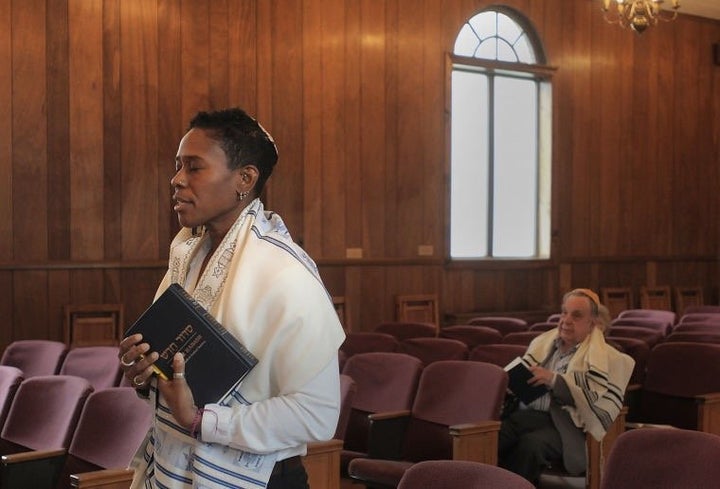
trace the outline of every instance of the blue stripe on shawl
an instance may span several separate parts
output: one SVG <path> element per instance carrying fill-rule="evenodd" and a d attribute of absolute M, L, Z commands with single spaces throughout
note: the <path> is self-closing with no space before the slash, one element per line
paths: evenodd
<path fill-rule="evenodd" d="M 262 487 L 266 487 L 265 483 L 256 479 L 232 472 L 212 463 L 207 459 L 195 455 L 195 460 L 217 471 L 243 481 Z M 238 488 L 237 484 L 218 478 L 198 469 L 197 466 L 193 465 L 193 472 L 208 480 L 229 488 Z"/>
<path fill-rule="evenodd" d="M 154 466 L 161 472 L 165 475 L 170 478 L 186 484 L 192 484 L 192 480 L 189 478 L 180 476 L 172 472 L 167 469 L 161 464 L 156 460 Z M 156 481 L 157 483 L 157 478 Z"/>

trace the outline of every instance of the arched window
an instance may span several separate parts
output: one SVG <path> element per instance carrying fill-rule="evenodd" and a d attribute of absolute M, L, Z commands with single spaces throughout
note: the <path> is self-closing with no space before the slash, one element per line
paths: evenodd
<path fill-rule="evenodd" d="M 546 66 L 543 48 L 530 23 L 518 12 L 509 8 L 495 6 L 478 13 L 462 26 L 457 37 L 451 59 L 451 170 L 450 203 L 450 256 L 454 259 L 493 258 L 548 258 L 550 253 L 550 189 L 551 95 L 550 79 L 553 69 Z"/>

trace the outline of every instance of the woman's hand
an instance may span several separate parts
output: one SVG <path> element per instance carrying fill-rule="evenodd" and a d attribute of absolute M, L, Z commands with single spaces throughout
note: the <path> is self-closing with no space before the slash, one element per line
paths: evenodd
<path fill-rule="evenodd" d="M 196 420 L 196 415 L 199 409 L 195 405 L 192 393 L 184 377 L 185 367 L 185 362 L 182 354 L 176 353 L 173 357 L 173 378 L 167 381 L 162 379 L 158 379 L 158 387 L 170 410 L 177 423 L 187 429 L 191 429 L 193 424 Z"/>
<path fill-rule="evenodd" d="M 126 338 L 120 343 L 119 350 L 119 358 L 123 374 L 132 384 L 135 388 L 142 388 L 147 386 L 153 373 L 152 364 L 158 359 L 158 352 L 149 352 L 151 346 L 147 343 L 142 343 L 142 334 L 135 334 Z"/>
<path fill-rule="evenodd" d="M 534 386 L 545 385 L 549 388 L 553 385 L 554 372 L 542 367 L 538 366 L 532 366 L 529 370 L 533 373 L 533 377 L 528 380 L 528 383 Z"/>

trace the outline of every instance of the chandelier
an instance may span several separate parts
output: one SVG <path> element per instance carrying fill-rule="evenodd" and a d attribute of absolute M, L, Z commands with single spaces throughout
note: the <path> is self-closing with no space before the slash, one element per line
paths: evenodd
<path fill-rule="evenodd" d="M 677 17 L 677 13 L 679 6 L 679 0 L 671 0 L 672 6 L 672 11 L 661 10 L 661 6 L 665 0 L 603 0 L 603 7 L 604 17 L 607 22 L 612 24 L 616 23 L 624 27 L 629 27 L 638 33 L 642 33 L 649 25 L 655 25 L 660 21 L 668 21 L 673 20 Z M 615 8 L 611 8 L 611 4 L 615 4 Z"/>

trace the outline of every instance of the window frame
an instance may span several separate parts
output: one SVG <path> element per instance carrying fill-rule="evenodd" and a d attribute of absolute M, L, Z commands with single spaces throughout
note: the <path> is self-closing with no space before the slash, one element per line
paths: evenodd
<path fill-rule="evenodd" d="M 474 16 L 487 11 L 494 11 L 508 16 L 524 30 L 532 45 L 537 63 L 533 64 L 472 57 L 460 55 L 450 52 L 446 52 L 446 106 L 447 110 L 446 127 L 447 178 L 446 191 L 446 259 L 448 264 L 519 262 L 525 265 L 535 262 L 545 264 L 553 260 L 554 253 L 551 227 L 552 215 L 552 184 L 542 179 L 551 179 L 552 169 L 552 136 L 553 122 L 552 113 L 548 118 L 548 124 L 542 124 L 542 111 L 547 110 L 552 111 L 552 78 L 558 68 L 546 64 L 544 49 L 536 32 L 525 16 L 508 7 L 494 6 L 475 13 L 462 24 L 453 39 L 454 44 L 460 31 Z M 543 200 L 547 200 L 547 222 L 544 228 L 540 221 L 536 226 L 536 233 L 547 232 L 547 256 L 511 257 L 486 256 L 480 257 L 451 257 L 451 216 L 452 188 L 451 184 L 452 164 L 452 76 L 457 64 L 477 69 L 491 77 L 502 75 L 516 76 L 523 73 L 538 83 L 538 165 L 537 186 L 547 185 L 546 199 L 538 193 L 538 216 L 542 211 Z M 549 93 L 546 107 L 543 103 L 543 83 Z M 542 157 L 546 151 L 548 161 L 543 165 Z M 549 131 L 549 135 L 546 142 L 542 133 Z M 539 247 L 541 237 L 537 236 Z"/>

